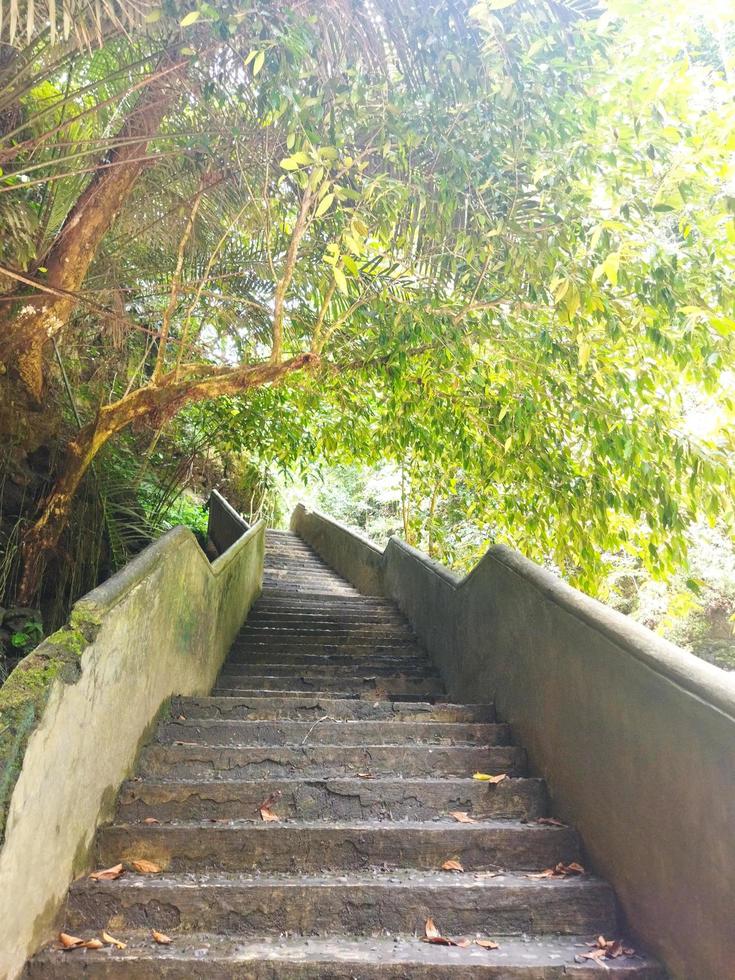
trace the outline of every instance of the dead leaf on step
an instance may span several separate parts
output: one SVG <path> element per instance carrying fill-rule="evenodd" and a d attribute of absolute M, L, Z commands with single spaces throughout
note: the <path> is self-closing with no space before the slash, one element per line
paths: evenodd
<path fill-rule="evenodd" d="M 451 859 L 446 861 L 442 864 L 441 869 L 445 871 L 464 872 L 464 868 L 458 860 L 454 859 Z"/>
<path fill-rule="evenodd" d="M 101 935 L 103 942 L 109 945 L 111 945 L 121 950 L 127 948 L 127 944 L 119 940 L 114 937 L 103 931 Z"/>
<path fill-rule="evenodd" d="M 173 744 L 181 746 L 199 746 L 200 743 L 192 741 L 188 741 L 176 740 Z"/>
<path fill-rule="evenodd" d="M 261 818 L 264 822 L 278 822 L 281 818 L 276 814 L 272 812 L 269 808 L 265 807 L 261 807 L 259 811 Z"/>
<path fill-rule="evenodd" d="M 101 949 L 104 945 L 101 941 L 95 938 L 89 939 L 83 939 L 61 932 L 58 936 L 59 941 L 65 950 L 80 948 L 95 949 Z"/>
<path fill-rule="evenodd" d="M 494 950 L 500 948 L 498 943 L 495 942 L 488 939 L 476 939 L 475 944 L 480 947 L 487 950 Z"/>
<path fill-rule="evenodd" d="M 141 874 L 159 874 L 163 869 L 158 865 L 145 859 L 139 859 L 139 860 L 131 862 L 132 867 Z"/>
<path fill-rule="evenodd" d="M 272 806 L 282 797 L 282 793 L 280 790 L 276 790 L 263 800 L 256 809 L 263 815 L 263 810 L 270 811 Z M 277 816 L 275 819 L 279 819 Z"/>
<path fill-rule="evenodd" d="M 456 946 L 460 948 L 466 948 L 472 945 L 473 941 L 468 938 L 462 938 L 456 941 Z"/>
<path fill-rule="evenodd" d="M 361 772 L 356 774 L 357 778 L 366 779 L 375 779 L 376 777 L 375 775 L 369 772 Z"/>
<path fill-rule="evenodd" d="M 575 960 L 580 963 L 586 960 L 599 961 L 606 959 L 613 959 L 623 956 L 631 956 L 635 955 L 635 950 L 624 946 L 622 940 L 608 940 L 603 936 L 599 936 L 595 942 L 590 944 L 591 951 L 575 956 Z"/>
<path fill-rule="evenodd" d="M 555 818 L 551 817 L 538 817 L 535 822 L 539 824 L 563 828 L 568 827 L 563 822 Z"/>
<path fill-rule="evenodd" d="M 492 775 L 479 772 L 475 772 L 472 778 L 478 781 L 485 782 L 492 784 L 497 784 L 507 779 L 508 778 L 507 774 Z"/>
<path fill-rule="evenodd" d="M 101 881 L 102 880 L 115 880 L 124 874 L 124 865 L 121 863 L 109 868 L 94 872 L 89 875 L 90 879 Z"/>
<path fill-rule="evenodd" d="M 146 824 L 151 825 L 156 824 L 160 824 L 160 822 L 157 818 L 153 817 L 146 817 L 143 822 Z"/>
<path fill-rule="evenodd" d="M 172 939 L 164 933 L 152 930 L 152 937 L 156 943 L 164 945 L 168 945 L 172 943 Z"/>
<path fill-rule="evenodd" d="M 569 864 L 560 863 L 539 873 L 528 874 L 527 877 L 534 879 L 557 878 L 564 878 L 582 875 L 586 874 L 586 870 L 578 862 L 572 862 Z"/>
<path fill-rule="evenodd" d="M 425 923 L 425 935 L 420 941 L 439 945 L 452 946 L 458 945 L 454 940 L 442 936 L 440 931 L 434 922 L 432 918 L 428 918 Z"/>
<path fill-rule="evenodd" d="M 468 812 L 464 811 L 454 811 L 450 813 L 451 817 L 458 822 L 463 823 L 470 824 L 474 824 L 478 823 L 478 821 L 469 816 Z"/>

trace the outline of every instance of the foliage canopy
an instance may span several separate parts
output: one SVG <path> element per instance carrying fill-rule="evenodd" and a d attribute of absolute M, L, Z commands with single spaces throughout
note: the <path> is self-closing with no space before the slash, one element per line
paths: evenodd
<path fill-rule="evenodd" d="M 0 280 L 9 378 L 59 407 L 65 398 L 48 351 L 56 345 L 82 423 L 31 543 L 45 551 L 54 546 L 79 481 L 101 447 L 131 425 L 157 432 L 182 410 L 192 424 L 216 431 L 218 444 L 288 468 L 313 458 L 401 464 L 413 496 L 458 502 L 479 528 L 537 558 L 550 558 L 590 588 L 601 572 L 600 552 L 624 548 L 658 573 L 685 562 L 685 531 L 698 516 L 732 520 L 735 151 L 734 18 L 723 5 L 692 16 L 684 2 L 610 0 L 603 12 L 589 4 L 485 0 L 475 3 L 373 0 L 355 5 L 247 2 L 154 6 L 132 33 L 108 24 L 100 47 L 56 43 L 43 31 L 5 63 L 0 103 L 4 133 L 0 143 Z M 73 229 L 89 225 L 72 274 L 64 263 Z M 89 187 L 101 188 L 106 211 L 91 214 Z M 708 431 L 692 419 L 703 409 L 720 414 Z"/>

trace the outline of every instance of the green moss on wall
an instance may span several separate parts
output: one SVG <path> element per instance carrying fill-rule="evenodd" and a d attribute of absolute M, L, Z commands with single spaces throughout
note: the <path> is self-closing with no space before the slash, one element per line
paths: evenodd
<path fill-rule="evenodd" d="M 7 813 L 13 788 L 18 778 L 28 740 L 40 719 L 54 683 L 57 679 L 64 683 L 74 683 L 80 675 L 80 658 L 96 631 L 97 624 L 88 619 L 72 617 L 72 625 L 65 627 L 48 637 L 30 654 L 17 665 L 0 689 L 0 844 L 4 838 Z"/>

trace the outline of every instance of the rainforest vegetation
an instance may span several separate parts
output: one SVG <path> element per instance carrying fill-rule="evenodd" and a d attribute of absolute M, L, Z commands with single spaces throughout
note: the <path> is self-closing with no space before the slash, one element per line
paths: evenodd
<path fill-rule="evenodd" d="M 470 567 L 491 539 L 506 542 L 585 589 L 636 613 L 641 583 L 672 581 L 666 602 L 688 614 L 715 591 L 726 640 L 735 603 L 735 585 L 712 586 L 705 558 L 717 552 L 732 569 L 735 378 L 735 10 L 724 0 L 698 5 L 676 0 L 276 0 L 3 0 L 0 33 L 0 558 L 0 642 L 21 651 L 64 620 L 71 603 L 174 522 L 203 528 L 204 514 L 192 495 L 217 485 L 246 513 L 282 520 L 294 479 L 315 487 L 323 472 L 351 522 L 397 532 L 459 569 Z M 367 504 L 369 480 L 384 498 Z"/>

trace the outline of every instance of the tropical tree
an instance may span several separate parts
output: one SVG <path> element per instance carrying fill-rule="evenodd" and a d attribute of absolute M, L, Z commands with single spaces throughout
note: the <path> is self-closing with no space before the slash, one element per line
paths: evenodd
<path fill-rule="evenodd" d="M 727 274 L 732 256 L 727 191 L 732 154 L 712 138 L 717 113 L 732 113 L 727 72 L 705 23 L 692 27 L 700 61 L 691 75 L 677 69 L 692 40 L 664 49 L 672 87 L 652 95 L 653 71 L 634 35 L 637 16 L 622 5 L 592 23 L 573 15 L 574 5 L 487 1 L 478 5 L 386 3 L 361 6 L 268 4 L 150 10 L 147 27 L 127 37 L 115 24 L 103 29 L 99 51 L 37 40 L 6 73 L 6 110 L 12 118 L 1 144 L 0 220 L 29 228 L 22 248 L 6 257 L 2 359 L 8 372 L 3 391 L 28 413 L 43 410 L 58 373 L 48 356 L 53 351 L 74 383 L 81 427 L 64 449 L 54 485 L 24 540 L 23 602 L 33 597 L 81 481 L 100 449 L 129 426 L 150 428 L 152 441 L 182 408 L 214 399 L 253 444 L 364 459 L 387 457 L 410 466 L 414 486 L 462 480 L 484 522 L 533 554 L 550 553 L 593 577 L 600 548 L 624 541 L 654 565 L 682 559 L 683 527 L 694 512 L 722 510 L 729 484 L 730 441 L 695 439 L 685 426 L 687 401 L 706 392 L 722 401 L 722 371 L 731 361 Z"/>

